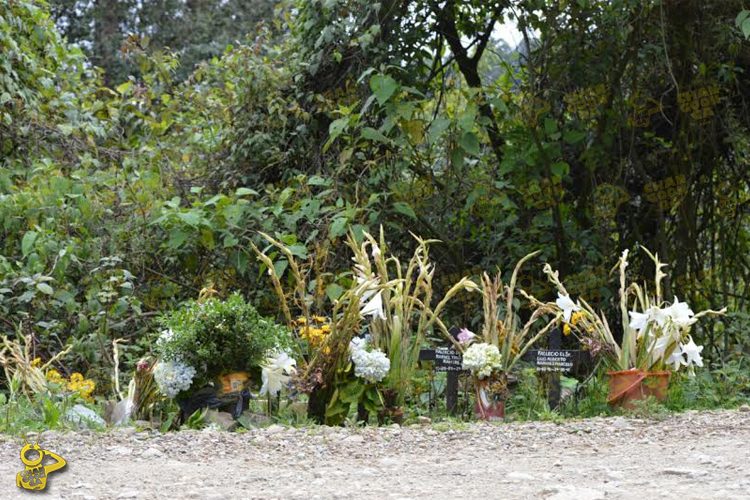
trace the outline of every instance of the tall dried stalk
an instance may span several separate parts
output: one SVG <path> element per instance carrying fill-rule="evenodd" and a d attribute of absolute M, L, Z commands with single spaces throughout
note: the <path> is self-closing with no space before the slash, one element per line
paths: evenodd
<path fill-rule="evenodd" d="M 5 376 L 12 391 L 16 388 L 11 383 L 14 379 L 20 385 L 16 386 L 26 395 L 40 393 L 47 390 L 47 383 L 45 375 L 45 370 L 68 353 L 73 346 L 69 346 L 58 353 L 41 366 L 33 366 L 33 344 L 30 335 L 22 336 L 20 326 L 17 331 L 17 335 L 23 339 L 23 345 L 16 339 L 11 340 L 6 336 L 2 336 L 2 348 L 0 352 L 0 364 L 3 368 Z"/>
<path fill-rule="evenodd" d="M 492 279 L 487 273 L 483 273 L 481 290 L 483 302 L 483 323 L 481 335 L 484 342 L 497 347 L 501 354 L 503 370 L 507 373 L 522 357 L 532 345 L 549 332 L 554 325 L 560 320 L 557 315 L 531 336 L 532 329 L 536 326 L 537 322 L 552 312 L 550 308 L 529 296 L 523 289 L 518 292 L 529 300 L 533 309 L 529 320 L 521 327 L 517 324 L 518 315 L 513 306 L 516 293 L 518 275 L 524 263 L 540 253 L 536 251 L 525 256 L 516 264 L 509 283 L 505 285 L 499 272 Z M 502 309 L 500 304 L 505 305 Z"/>

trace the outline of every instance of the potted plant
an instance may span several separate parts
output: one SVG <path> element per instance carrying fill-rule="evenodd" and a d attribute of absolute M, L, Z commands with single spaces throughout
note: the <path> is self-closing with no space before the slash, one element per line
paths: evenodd
<path fill-rule="evenodd" d="M 663 299 L 661 281 L 667 276 L 661 269 L 666 266 L 658 260 L 658 256 L 641 247 L 655 265 L 653 295 L 646 284 L 627 283 L 628 249 L 623 252 L 618 262 L 619 274 L 619 305 L 623 334 L 621 342 L 617 342 L 608 322 L 602 313 L 597 314 L 584 299 L 572 300 L 556 272 L 547 264 L 543 270 L 558 290 L 558 300 L 550 305 L 560 311 L 565 322 L 564 329 L 574 332 L 593 352 L 601 355 L 608 370 L 610 388 L 608 402 L 613 405 L 632 409 L 634 401 L 653 396 L 660 400 L 665 400 L 671 372 L 686 367 L 703 366 L 700 354 L 702 347 L 695 344 L 691 335 L 692 326 L 703 316 L 723 314 L 727 308 L 716 311 L 710 310 L 694 313 L 687 303 L 679 301 L 677 297 L 670 303 Z"/>
<path fill-rule="evenodd" d="M 278 349 L 284 350 L 289 344 L 289 333 L 286 328 L 260 315 L 252 305 L 246 302 L 240 294 L 234 293 L 226 301 L 213 297 L 203 300 L 188 302 L 164 318 L 162 322 L 165 329 L 155 343 L 160 361 L 154 369 L 154 378 L 160 388 L 167 396 L 175 397 L 192 388 L 196 389 L 210 385 L 221 387 L 224 392 L 240 391 L 249 381 L 249 373 L 262 365 L 270 353 Z"/>
<path fill-rule="evenodd" d="M 503 284 L 500 272 L 492 279 L 487 273 L 483 274 L 481 287 L 483 306 L 483 322 L 481 334 L 478 336 L 467 330 L 462 330 L 455 340 L 448 332 L 441 328 L 447 336 L 463 354 L 463 368 L 470 371 L 473 375 L 476 394 L 475 412 L 478 418 L 485 420 L 504 419 L 505 402 L 508 395 L 508 375 L 516 364 L 533 344 L 548 332 L 560 320 L 557 315 L 534 334 L 531 329 L 552 310 L 545 304 L 536 302 L 528 320 L 522 325 L 517 311 L 521 307 L 516 296 L 516 285 L 518 273 L 525 262 L 540 252 L 535 252 L 525 256 L 517 263 L 508 285 Z M 527 296 L 521 289 L 520 294 Z"/>

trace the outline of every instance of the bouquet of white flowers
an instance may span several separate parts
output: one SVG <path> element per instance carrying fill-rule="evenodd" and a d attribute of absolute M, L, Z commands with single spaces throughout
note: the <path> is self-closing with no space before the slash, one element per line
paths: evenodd
<path fill-rule="evenodd" d="M 482 342 L 484 343 L 474 343 L 464 352 L 463 357 L 462 368 L 471 371 L 473 375 L 480 379 L 484 379 L 491 376 L 493 372 L 502 370 L 502 357 L 497 346 Z"/>
<path fill-rule="evenodd" d="M 350 342 L 350 358 L 354 365 L 354 372 L 356 376 L 364 379 L 371 383 L 380 382 L 386 377 L 390 369 L 390 361 L 386 355 L 380 349 L 375 349 L 367 350 L 367 343 L 366 339 L 356 338 Z"/>
<path fill-rule="evenodd" d="M 160 361 L 153 370 L 154 379 L 160 391 L 169 398 L 173 398 L 182 391 L 189 389 L 196 373 L 196 369 L 178 360 L 171 360 L 169 361 Z"/>

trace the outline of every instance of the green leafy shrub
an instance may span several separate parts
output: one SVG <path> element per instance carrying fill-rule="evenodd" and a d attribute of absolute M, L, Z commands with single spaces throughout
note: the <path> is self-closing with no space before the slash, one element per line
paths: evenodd
<path fill-rule="evenodd" d="M 288 330 L 270 319 L 262 317 L 252 305 L 246 302 L 240 294 L 234 293 L 226 300 L 212 298 L 203 302 L 190 301 L 164 318 L 162 323 L 166 330 L 156 342 L 159 357 L 163 360 L 179 360 L 195 368 L 198 373 L 196 380 L 203 383 L 209 382 L 216 377 L 231 371 L 250 371 L 264 361 L 269 351 L 278 348 L 283 349 L 289 346 L 290 335 Z"/>

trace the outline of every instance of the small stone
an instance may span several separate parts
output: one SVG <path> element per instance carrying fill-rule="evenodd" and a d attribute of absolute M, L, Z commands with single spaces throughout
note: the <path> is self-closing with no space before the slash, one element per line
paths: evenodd
<path fill-rule="evenodd" d="M 139 494 L 140 493 L 136 490 L 127 490 L 118 494 L 117 499 L 129 499 L 138 498 Z"/>
<path fill-rule="evenodd" d="M 420 416 L 417 418 L 417 422 L 421 425 L 428 425 L 432 423 L 432 421 L 430 417 L 424 416 Z"/>
<path fill-rule="evenodd" d="M 144 451 L 141 455 L 144 458 L 152 458 L 159 457 L 163 456 L 163 452 L 160 450 L 156 448 L 151 447 Z"/>
<path fill-rule="evenodd" d="M 360 444 L 364 442 L 364 438 L 362 436 L 358 435 L 352 435 L 347 437 L 342 441 L 348 444 Z"/>
<path fill-rule="evenodd" d="M 205 419 L 208 424 L 215 424 L 220 430 L 229 431 L 234 430 L 238 425 L 230 413 L 213 410 L 208 410 Z"/>
<path fill-rule="evenodd" d="M 130 436 L 134 435 L 137 431 L 138 430 L 134 427 L 119 427 L 114 431 L 118 434 L 124 435 L 126 436 Z"/>
<path fill-rule="evenodd" d="M 273 424 L 265 429 L 265 433 L 268 435 L 273 435 L 283 433 L 286 429 L 286 428 L 278 424 Z"/>
<path fill-rule="evenodd" d="M 549 500 L 600 500 L 605 498 L 605 492 L 586 488 L 572 488 L 559 491 L 554 495 L 547 497 Z"/>
<path fill-rule="evenodd" d="M 739 407 L 739 411 L 742 412 L 750 412 L 750 405 L 746 404 L 744 404 Z"/>
<path fill-rule="evenodd" d="M 116 455 L 131 455 L 132 453 L 132 449 L 128 447 L 122 446 L 113 446 L 108 449 L 108 451 Z"/>
<path fill-rule="evenodd" d="M 515 482 L 522 481 L 534 481 L 535 478 L 532 475 L 525 473 L 514 471 L 507 474 L 506 477 L 507 480 Z"/>
<path fill-rule="evenodd" d="M 680 469 L 664 469 L 662 472 L 663 474 L 668 475 L 681 476 L 693 478 L 703 476 L 709 474 L 704 471 L 693 470 L 689 469 Z"/>

